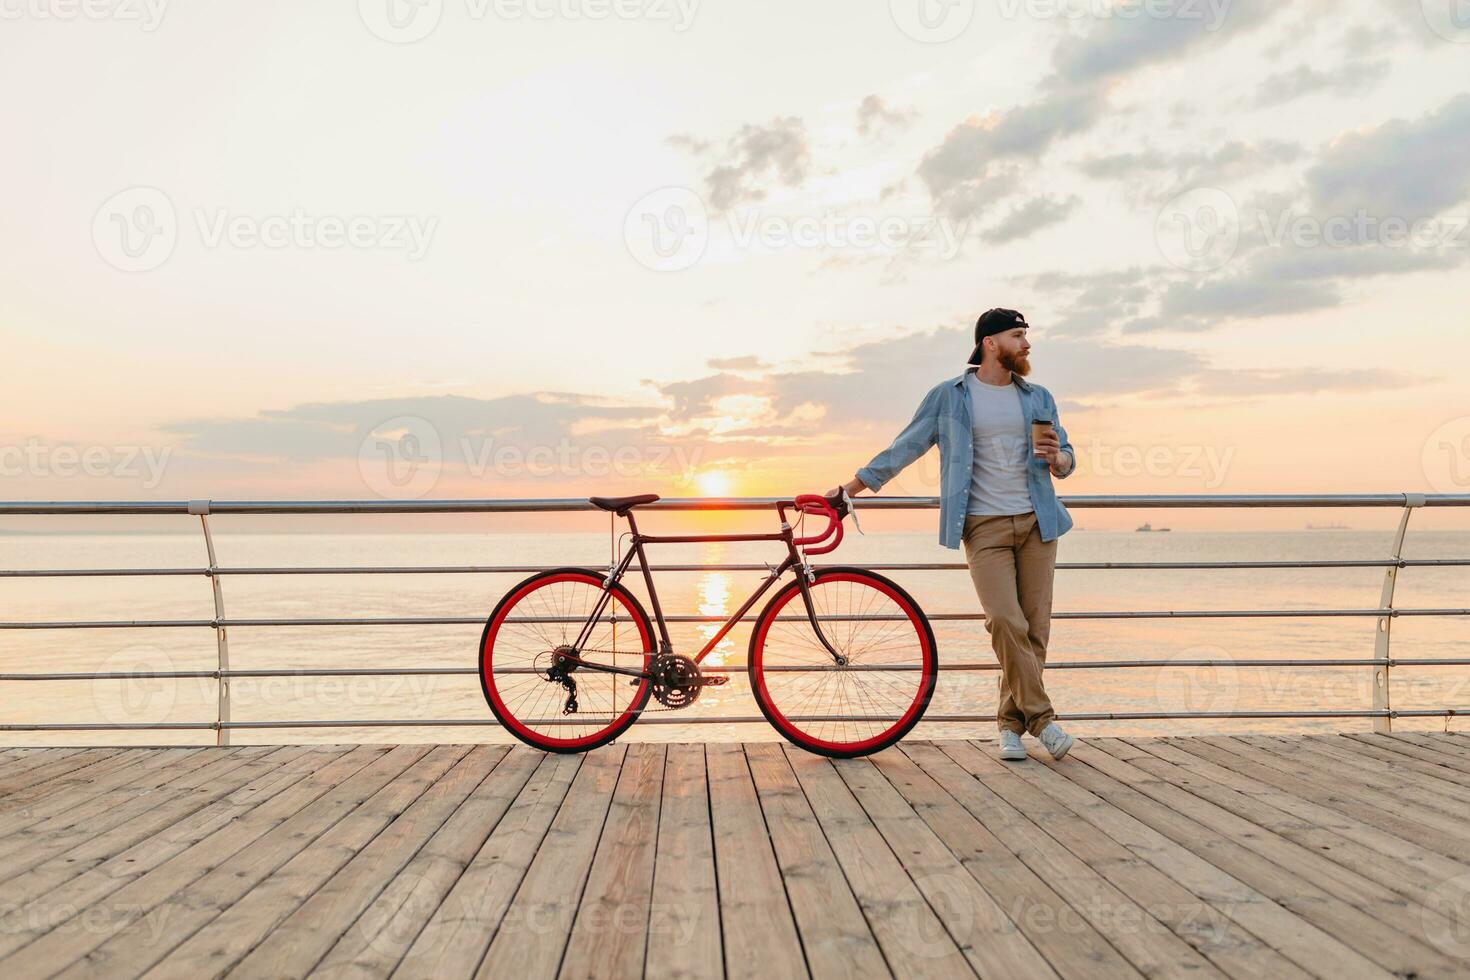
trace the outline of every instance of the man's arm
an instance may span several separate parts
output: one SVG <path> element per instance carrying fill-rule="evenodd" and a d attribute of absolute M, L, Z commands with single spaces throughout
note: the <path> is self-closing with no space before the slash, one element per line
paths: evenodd
<path fill-rule="evenodd" d="M 1052 403 L 1052 410 L 1056 431 L 1060 444 L 1057 460 L 1049 467 L 1054 478 L 1062 479 L 1068 477 L 1076 470 L 1076 454 L 1060 421 L 1058 409 L 1053 398 Z"/>
<path fill-rule="evenodd" d="M 875 493 L 901 471 L 925 454 L 936 443 L 938 431 L 938 419 L 937 402 L 940 390 L 936 387 L 922 401 L 910 423 L 898 435 L 889 447 L 875 456 L 868 464 L 857 471 L 854 479 L 847 484 L 850 494 L 865 487 Z"/>

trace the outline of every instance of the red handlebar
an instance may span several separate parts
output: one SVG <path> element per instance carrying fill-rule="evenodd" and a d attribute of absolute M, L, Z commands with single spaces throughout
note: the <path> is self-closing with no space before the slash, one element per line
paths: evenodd
<path fill-rule="evenodd" d="M 804 514 L 820 515 L 828 517 L 829 525 L 820 534 L 795 539 L 793 543 L 806 548 L 806 554 L 813 555 L 826 554 L 836 549 L 841 542 L 843 535 L 842 522 L 836 511 L 824 496 L 817 494 L 803 494 L 795 497 L 793 505 Z M 819 545 L 835 533 L 835 538 L 829 543 L 816 548 L 810 545 Z"/>

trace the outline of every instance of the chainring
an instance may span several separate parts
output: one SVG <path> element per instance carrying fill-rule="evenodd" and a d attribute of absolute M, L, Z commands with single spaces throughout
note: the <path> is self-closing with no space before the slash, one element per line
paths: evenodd
<path fill-rule="evenodd" d="M 652 678 L 651 689 L 653 697 L 667 708 L 678 709 L 687 707 L 696 701 L 704 684 L 699 666 L 690 658 L 677 654 L 667 653 L 654 656 L 650 666 Z"/>

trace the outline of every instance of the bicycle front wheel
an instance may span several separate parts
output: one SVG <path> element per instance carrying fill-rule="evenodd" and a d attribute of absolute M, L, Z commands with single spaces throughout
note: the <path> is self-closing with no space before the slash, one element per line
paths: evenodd
<path fill-rule="evenodd" d="M 765 607 L 753 628 L 749 656 L 750 683 L 759 708 L 771 724 L 791 742 L 814 753 L 843 758 L 870 754 L 896 743 L 918 723 L 932 696 L 937 676 L 937 649 L 930 623 L 911 597 L 892 580 L 857 568 L 830 568 L 819 571 L 809 589 L 822 633 L 841 658 L 840 663 L 819 640 L 807 615 L 798 582 L 790 582 Z"/>
<path fill-rule="evenodd" d="M 494 609 L 483 631 L 480 650 L 480 675 L 483 692 L 494 716 L 516 737 L 539 749 L 557 752 L 583 752 L 612 741 L 636 721 L 652 693 L 648 678 L 577 668 L 569 672 L 576 689 L 574 711 L 568 712 L 570 691 L 547 675 L 557 650 L 574 642 L 603 593 L 603 576 L 589 569 L 559 568 L 533 576 L 513 588 Z M 579 653 L 587 659 L 602 664 L 647 671 L 654 644 L 651 621 L 634 595 L 618 583 Z"/>

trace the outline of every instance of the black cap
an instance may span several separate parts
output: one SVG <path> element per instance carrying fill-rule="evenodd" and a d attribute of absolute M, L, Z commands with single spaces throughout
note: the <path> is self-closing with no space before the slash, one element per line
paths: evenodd
<path fill-rule="evenodd" d="M 982 341 L 986 337 L 1018 327 L 1029 327 L 1020 311 L 1003 308 L 994 308 L 985 312 L 977 319 L 974 339 L 976 345 L 967 363 L 978 365 L 981 361 L 982 349 Z"/>

